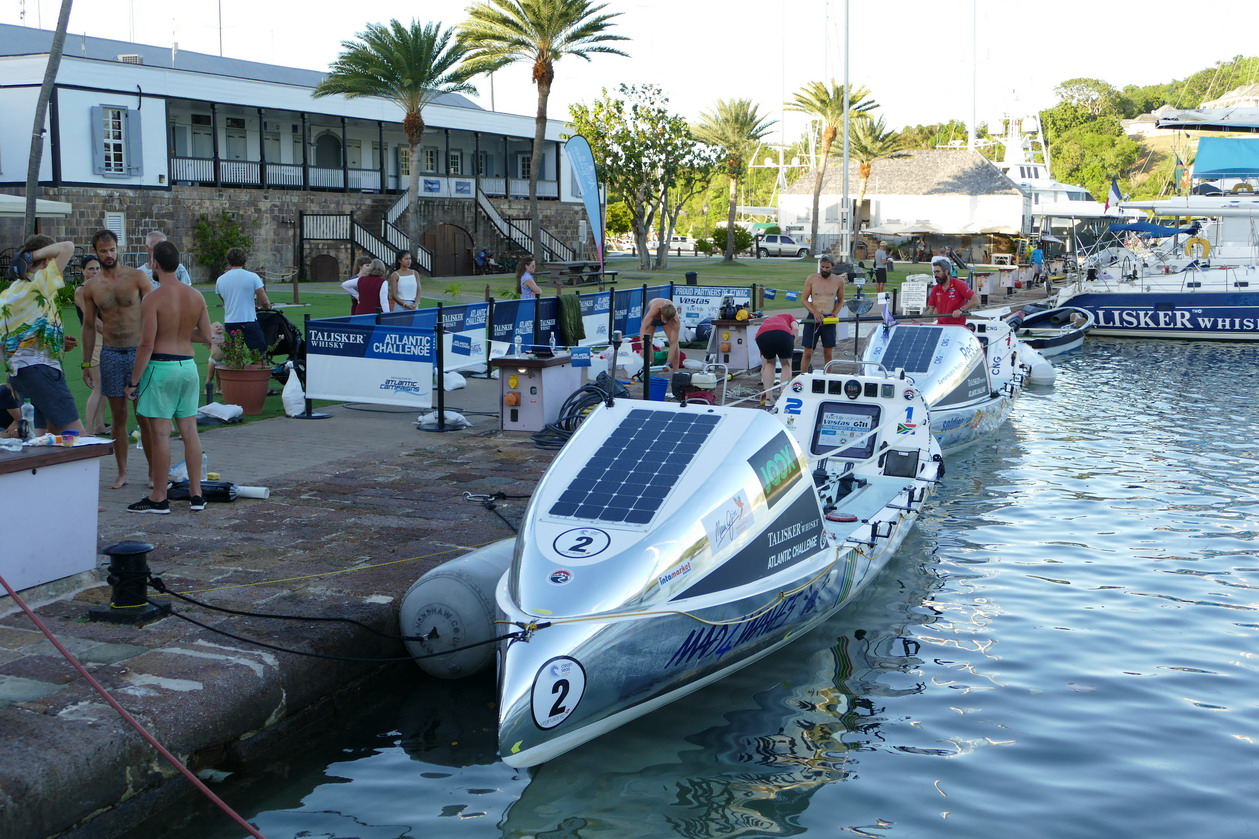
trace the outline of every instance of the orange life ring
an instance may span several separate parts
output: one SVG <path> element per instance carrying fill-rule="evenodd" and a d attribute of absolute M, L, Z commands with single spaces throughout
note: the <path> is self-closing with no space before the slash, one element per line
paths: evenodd
<path fill-rule="evenodd" d="M 1185 256 L 1194 257 L 1194 249 L 1197 245 L 1201 247 L 1201 256 L 1196 258 L 1206 259 L 1210 256 L 1211 248 L 1210 244 L 1205 238 L 1199 237 L 1192 237 L 1186 241 L 1184 248 Z"/>
<path fill-rule="evenodd" d="M 1254 193 L 1254 189 L 1252 185 L 1246 182 L 1242 182 L 1235 185 L 1230 192 L 1235 193 Z"/>

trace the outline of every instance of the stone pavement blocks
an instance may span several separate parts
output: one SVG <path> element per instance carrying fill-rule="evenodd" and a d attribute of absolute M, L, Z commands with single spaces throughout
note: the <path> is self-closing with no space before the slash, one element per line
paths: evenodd
<path fill-rule="evenodd" d="M 20 650 L 39 643 L 45 640 L 45 636 L 37 630 L 5 626 L 0 626 L 0 649 L 13 650 Z M 19 616 L 24 623 L 30 622 L 24 615 Z"/>
<path fill-rule="evenodd" d="M 17 702 L 25 702 L 39 699 L 61 689 L 64 683 L 41 680 L 0 672 L 0 707 Z M 30 659 L 24 658 L 5 666 L 6 669 L 15 665 L 21 665 Z"/>

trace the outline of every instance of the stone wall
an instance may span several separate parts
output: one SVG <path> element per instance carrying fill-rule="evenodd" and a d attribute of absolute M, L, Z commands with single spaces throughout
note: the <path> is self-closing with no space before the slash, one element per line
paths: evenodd
<path fill-rule="evenodd" d="M 183 261 L 196 282 L 211 282 L 210 270 L 196 261 L 192 236 L 199 216 L 227 211 L 240 216 L 254 240 L 247 266 L 270 280 L 288 281 L 296 269 L 299 251 L 298 213 L 352 213 L 375 233 L 385 212 L 398 196 L 390 195 L 180 186 L 170 190 L 136 190 L 81 187 L 42 188 L 40 198 L 70 203 L 74 211 L 65 219 L 40 219 L 40 231 L 58 240 L 72 240 L 86 253 L 93 234 L 104 226 L 106 212 L 122 212 L 125 217 L 125 241 L 120 243 L 123 254 L 144 255 L 143 238 L 152 229 L 162 230 L 183 252 Z M 422 229 L 447 223 L 466 229 L 477 248 L 484 246 L 499 254 L 514 250 L 470 199 L 424 199 L 419 202 Z M 574 243 L 584 211 L 580 205 L 542 202 L 543 227 L 565 242 Z M 349 275 L 350 247 L 341 243 L 306 242 L 305 261 L 325 253 L 335 257 Z M 20 244 L 23 238 L 20 219 L 0 219 L 0 250 Z M 494 201 L 504 218 L 528 218 L 528 201 Z M 20 189 L 5 188 L 11 194 L 21 193 Z"/>

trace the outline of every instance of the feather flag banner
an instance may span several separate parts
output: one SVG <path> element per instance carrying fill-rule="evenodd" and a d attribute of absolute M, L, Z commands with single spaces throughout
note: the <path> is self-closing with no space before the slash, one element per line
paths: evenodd
<path fill-rule="evenodd" d="M 574 135 L 565 142 L 565 151 L 571 166 L 575 179 L 581 190 L 581 195 L 588 217 L 600 266 L 605 264 L 604 248 L 605 234 L 599 199 L 598 177 L 592 150 L 588 141 L 582 135 Z"/>

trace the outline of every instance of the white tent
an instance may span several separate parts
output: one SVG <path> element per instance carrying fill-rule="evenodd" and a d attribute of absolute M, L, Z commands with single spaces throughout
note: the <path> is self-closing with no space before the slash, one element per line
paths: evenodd
<path fill-rule="evenodd" d="M 73 209 L 69 203 L 42 199 L 36 199 L 36 216 L 41 218 L 58 217 L 67 217 Z M 26 197 L 0 194 L 0 217 L 25 217 Z"/>

